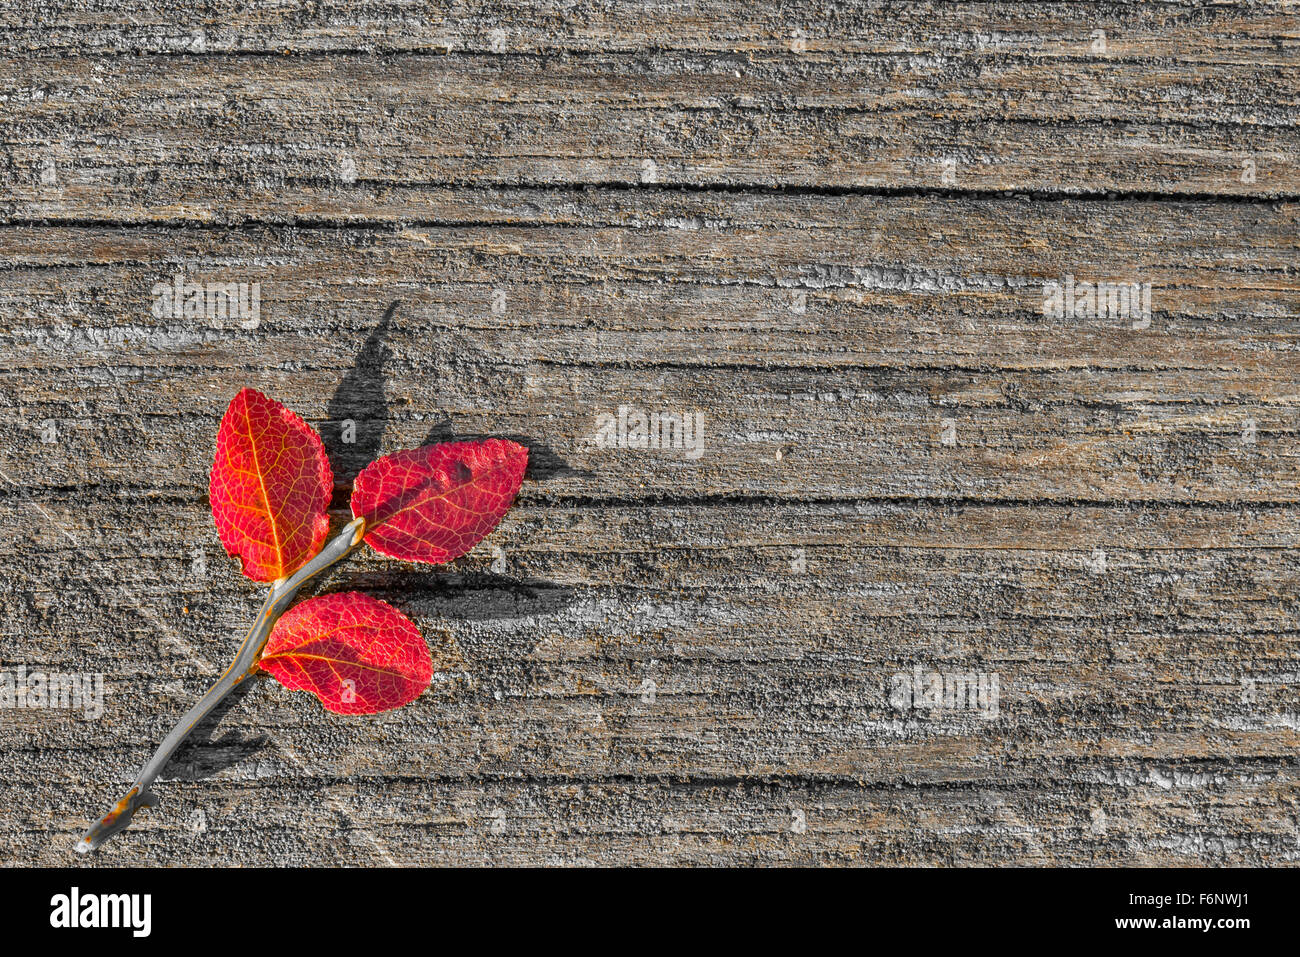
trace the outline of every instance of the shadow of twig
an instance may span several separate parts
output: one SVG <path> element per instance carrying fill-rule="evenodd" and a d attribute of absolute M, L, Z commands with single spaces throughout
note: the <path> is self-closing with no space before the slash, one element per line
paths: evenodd
<path fill-rule="evenodd" d="M 265 748 L 270 739 L 265 733 L 244 737 L 232 730 L 227 732 L 218 740 L 212 738 L 224 716 L 249 693 L 253 683 L 249 680 L 235 687 L 195 728 L 178 749 L 170 763 L 169 774 L 179 780 L 194 781 L 207 779 L 225 768 L 243 761 Z"/>

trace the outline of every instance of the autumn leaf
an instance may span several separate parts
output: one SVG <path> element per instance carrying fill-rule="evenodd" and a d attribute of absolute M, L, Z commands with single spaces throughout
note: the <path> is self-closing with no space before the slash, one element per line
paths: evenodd
<path fill-rule="evenodd" d="M 219 537 L 228 554 L 241 558 L 244 575 L 258 581 L 274 581 L 293 573 L 321 550 L 328 530 L 327 510 L 334 480 L 320 435 L 291 410 L 253 389 L 245 388 L 235 396 L 223 417 L 218 434 L 216 454 L 210 477 L 210 502 Z"/>
<path fill-rule="evenodd" d="M 356 479 L 351 500 L 353 516 L 366 518 L 365 542 L 384 555 L 408 561 L 442 563 L 464 555 L 496 527 L 518 493 L 528 461 L 528 448 L 502 438 L 481 441 L 439 444 L 394 453 L 372 462 Z"/>
<path fill-rule="evenodd" d="M 429 649 L 415 625 L 393 606 L 355 591 L 315 597 L 290 608 L 277 622 L 260 659 L 260 667 L 289 689 L 314 692 L 328 711 L 343 714 L 371 714 L 398 708 L 415 699 L 432 681 L 432 662 Z"/>

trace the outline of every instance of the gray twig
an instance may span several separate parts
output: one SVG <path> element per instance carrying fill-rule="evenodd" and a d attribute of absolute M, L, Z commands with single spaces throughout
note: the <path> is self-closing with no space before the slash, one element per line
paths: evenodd
<path fill-rule="evenodd" d="M 93 823 L 76 846 L 77 853 L 90 853 L 128 826 L 136 810 L 156 805 L 159 798 L 149 789 L 176 749 L 200 721 L 208 714 L 241 682 L 255 672 L 267 640 L 275 623 L 307 582 L 349 554 L 363 539 L 365 523 L 363 518 L 355 518 L 315 556 L 292 575 L 275 582 L 253 625 L 242 642 L 233 662 L 214 684 L 181 718 L 142 769 L 131 789 L 107 814 Z"/>

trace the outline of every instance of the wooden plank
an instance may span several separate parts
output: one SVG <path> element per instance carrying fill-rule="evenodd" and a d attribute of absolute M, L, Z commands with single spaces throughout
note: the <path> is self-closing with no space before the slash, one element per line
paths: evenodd
<path fill-rule="evenodd" d="M 1200 2 L 1196 0 L 1138 0 L 1120 5 L 1095 2 L 898 2 L 867 0 L 826 8 L 773 0 L 670 0 L 650 7 L 636 0 L 593 3 L 564 0 L 531 0 L 523 17 L 519 5 L 492 0 L 459 0 L 455 4 L 416 0 L 346 0 L 303 8 L 269 0 L 212 3 L 201 15 L 183 0 L 140 0 L 126 11 L 116 3 L 85 1 L 30 10 L 12 6 L 0 12 L 0 35 L 8 52 L 51 55 L 73 53 L 125 54 L 160 53 L 216 56 L 233 53 L 299 54 L 320 52 L 421 53 L 663 52 L 676 51 L 728 53 L 774 52 L 833 53 L 890 53 L 903 49 L 958 57 L 1007 53 L 1060 55 L 1157 53 L 1189 59 L 1253 61 L 1280 57 L 1280 46 L 1296 38 L 1295 23 L 1287 3 Z M 1098 46 L 1097 30 L 1105 32 L 1105 51 Z"/>
<path fill-rule="evenodd" d="M 669 782 L 371 781 L 172 783 L 166 813 L 143 815 L 114 855 L 116 863 L 140 866 L 181 859 L 199 866 L 227 864 L 233 843 L 247 864 L 265 866 L 338 866 L 395 861 L 426 865 L 630 865 L 977 866 L 992 859 L 1026 865 L 1258 865 L 1295 862 L 1294 829 L 1266 812 L 1269 806 L 1295 802 L 1297 784 L 1292 763 L 1276 762 L 1252 766 L 1139 763 L 1075 773 L 1041 791 L 1014 786 L 973 792 L 964 788 L 860 788 L 837 784 L 702 782 L 686 785 Z M 45 855 L 47 829 L 77 815 L 61 808 L 49 817 L 21 808 L 22 828 L 5 833 L 13 849 L 24 858 Z M 266 820 L 265 807 L 272 801 L 299 809 L 292 819 Z"/>
<path fill-rule="evenodd" d="M 926 506 L 801 506 L 755 512 L 746 507 L 568 508 L 523 505 L 500 530 L 507 564 L 503 578 L 485 547 L 447 571 L 417 572 L 369 557 L 326 587 L 362 587 L 413 614 L 435 648 L 441 679 L 417 705 L 366 721 L 330 722 L 312 700 L 261 681 L 224 717 L 210 744 L 181 758 L 169 776 L 188 781 L 148 842 L 125 855 L 185 859 L 193 842 L 228 840 L 228 831 L 197 839 L 187 821 L 230 814 L 237 800 L 261 805 L 270 789 L 315 816 L 324 792 L 380 789 L 388 797 L 363 813 L 381 837 L 394 828 L 420 860 L 454 852 L 403 810 L 418 795 L 485 787 L 486 815 L 505 805 L 518 835 L 518 812 L 501 793 L 616 787 L 635 803 L 654 780 L 674 810 L 719 779 L 770 780 L 793 807 L 839 789 L 843 814 L 863 814 L 885 787 L 914 788 L 940 834 L 960 811 L 943 809 L 948 795 L 988 808 L 1090 782 L 1104 810 L 1146 781 L 1149 810 L 1247 783 L 1234 768 L 1257 767 L 1256 785 L 1275 780 L 1298 744 L 1293 712 L 1296 509 L 1238 512 L 1147 507 L 1123 517 L 1113 509 L 970 507 L 943 513 Z M 67 817 L 104 781 L 120 782 L 164 724 L 209 680 L 200 664 L 220 665 L 257 598 L 215 545 L 202 499 L 187 505 L 100 503 L 76 493 L 43 505 L 54 521 L 21 534 L 40 544 L 6 609 L 6 644 L 28 634 L 24 657 L 54 670 L 111 672 L 105 703 L 114 738 L 84 755 L 89 777 L 72 782 L 55 756 L 83 748 L 86 721 L 67 712 L 4 713 L 3 734 L 24 734 L 24 776 L 58 781 Z M 887 700 L 890 678 L 913 666 L 998 672 L 1002 690 L 997 717 L 900 711 Z M 1193 837 L 1159 829 L 1135 836 L 1139 860 L 1182 860 Z M 293 855 L 322 837 L 294 837 L 271 824 L 270 853 Z M 867 839 L 847 831 L 833 838 L 818 831 L 802 854 L 834 857 L 838 842 Z M 892 822 L 884 840 L 923 841 L 924 828 L 911 820 Z M 528 854 L 587 854 L 555 834 Z M 353 864 L 376 852 L 360 840 L 326 857 Z M 1252 851 L 1228 841 L 1207 859 L 1244 861 Z M 932 851 L 952 862 L 975 852 L 943 844 Z M 74 640 L 87 619 L 97 621 L 94 646 Z M 573 824 L 581 831 L 603 819 L 598 806 Z M 749 813 L 749 789 L 722 813 Z M 73 833 L 81 822 L 55 818 L 45 825 Z M 115 539 L 113 532 L 143 525 L 137 541 Z M 619 843 L 596 842 L 601 855 L 618 853 Z M 209 566 L 194 574 L 196 546 Z M 235 832 L 257 818 L 242 811 Z"/>
<path fill-rule="evenodd" d="M 395 444 L 416 445 L 429 434 L 514 433 L 549 448 L 556 476 L 547 488 L 566 495 L 935 498 L 1085 501 L 1294 502 L 1295 422 L 1296 206 L 966 201 L 954 227 L 950 200 L 770 197 L 745 208 L 743 226 L 588 226 L 582 212 L 562 223 L 365 230 L 131 230 L 25 227 L 0 232 L 0 248 L 15 266 L 0 278 L 0 308 L 20 365 L 0 382 L 25 441 L 23 470 L 37 482 L 132 484 L 140 454 L 201 485 L 211 453 L 188 436 L 211 431 L 234 381 L 261 386 L 337 433 L 341 419 L 361 421 L 372 453 L 390 422 Z M 259 281 L 264 299 L 257 329 L 152 317 L 153 287 L 181 268 L 195 281 Z M 1153 285 L 1150 324 L 1117 318 L 1055 320 L 1042 314 L 1044 280 L 1073 274 Z M 620 409 L 705 415 L 701 454 L 598 446 L 599 416 Z M 663 210 L 705 217 L 718 199 Z M 348 377 L 364 351 L 373 361 L 365 377 Z M 40 441 L 46 422 L 64 437 L 57 444 Z M 339 447 L 353 469 L 366 457 Z"/>
<path fill-rule="evenodd" d="M 844 23 L 824 24 L 809 48 L 741 39 L 697 49 L 665 49 L 649 35 L 612 18 L 578 49 L 553 50 L 539 32 L 500 52 L 471 49 L 380 58 L 350 51 L 283 56 L 162 53 L 113 59 L 11 55 L 1 75 L 11 76 L 3 122 L 7 219 L 230 221 L 362 216 L 390 191 L 441 185 L 651 184 L 698 187 L 1172 194 L 1290 197 L 1300 195 L 1294 19 L 1225 9 L 1203 14 L 1146 4 L 1116 22 L 1113 8 L 1085 4 L 1068 15 L 1054 7 L 1039 21 L 1018 4 L 1004 27 L 994 4 L 972 34 L 971 9 L 876 19 L 864 8 Z M 68 43 L 157 48 L 160 42 L 125 39 L 147 27 L 110 25 L 67 26 Z M 275 27 L 273 16 L 250 48 L 265 54 L 293 48 L 296 27 Z M 215 50 L 245 49 L 235 27 Z M 1105 53 L 1093 52 L 1093 32 L 1110 28 Z M 340 40 L 300 34 L 309 51 Z M 411 43 L 440 45 L 416 25 Z"/>

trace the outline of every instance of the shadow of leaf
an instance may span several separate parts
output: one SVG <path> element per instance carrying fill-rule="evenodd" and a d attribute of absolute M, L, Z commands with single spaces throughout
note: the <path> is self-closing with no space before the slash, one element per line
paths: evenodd
<path fill-rule="evenodd" d="M 479 441 L 489 438 L 504 438 L 529 448 L 529 464 L 524 479 L 534 481 L 545 481 L 567 477 L 587 478 L 594 475 L 591 471 L 574 468 L 554 452 L 550 446 L 533 437 L 516 433 L 497 433 L 457 434 L 451 429 L 449 420 L 443 420 L 432 427 L 420 445 L 468 441 Z"/>
<path fill-rule="evenodd" d="M 394 570 L 346 574 L 331 584 L 329 590 L 361 590 L 395 606 L 416 621 L 435 655 L 441 654 L 459 663 L 456 669 L 469 671 L 488 684 L 522 680 L 537 667 L 532 653 L 547 629 L 530 625 L 528 619 L 543 620 L 568 608 L 579 596 L 575 588 L 538 579 L 517 579 L 490 573 Z M 521 622 L 525 623 L 492 627 L 492 623 Z"/>
<path fill-rule="evenodd" d="M 393 570 L 349 573 L 330 583 L 329 591 L 359 590 L 393 604 L 401 604 L 419 616 L 448 620 L 479 621 L 553 615 L 573 603 L 577 589 L 539 579 L 517 579 L 491 573 L 467 573 Z"/>
<path fill-rule="evenodd" d="M 350 486 L 358 473 L 378 455 L 389 418 L 383 366 L 391 357 L 391 351 L 384 342 L 401 301 L 394 301 L 388 307 L 378 323 L 365 340 L 352 367 L 342 380 L 328 406 L 328 419 L 322 435 L 334 472 L 337 486 Z"/>

